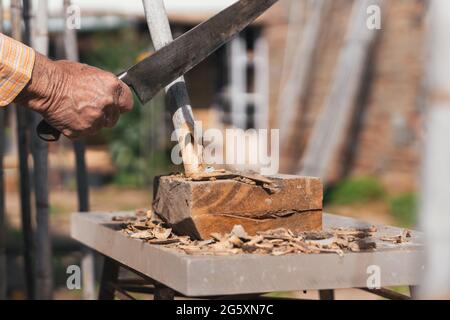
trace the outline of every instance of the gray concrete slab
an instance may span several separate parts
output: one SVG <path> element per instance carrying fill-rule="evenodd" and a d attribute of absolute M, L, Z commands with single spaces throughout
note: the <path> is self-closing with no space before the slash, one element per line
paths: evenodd
<path fill-rule="evenodd" d="M 380 271 L 381 286 L 417 285 L 425 268 L 424 263 L 423 234 L 413 231 L 411 242 L 399 245 L 394 245 L 384 242 L 379 242 L 377 250 L 368 252 L 347 253 L 342 257 L 332 253 L 312 254 L 295 254 L 284 256 L 242 255 L 221 257 L 205 256 L 192 256 L 181 253 L 175 250 L 148 244 L 136 239 L 132 239 L 117 230 L 121 224 L 112 222 L 111 218 L 118 215 L 122 216 L 134 214 L 126 212 L 122 213 L 74 213 L 71 219 L 71 234 L 73 238 L 101 253 L 187 296 L 198 297 L 203 296 L 310 290 L 336 289 L 343 288 L 366 287 L 371 270 L 376 269 Z M 332 215 L 324 214 L 324 227 L 362 227 L 371 225 L 354 219 Z M 377 226 L 380 233 L 384 235 L 398 235 L 403 230 L 394 227 Z"/>

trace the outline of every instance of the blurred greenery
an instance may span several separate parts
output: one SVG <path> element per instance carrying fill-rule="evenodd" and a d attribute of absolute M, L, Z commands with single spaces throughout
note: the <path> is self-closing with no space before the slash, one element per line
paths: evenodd
<path fill-rule="evenodd" d="M 64 207 L 60 205 L 55 204 L 51 204 L 49 208 L 49 212 L 51 216 L 53 216 L 70 213 L 70 209 Z"/>
<path fill-rule="evenodd" d="M 7 245 L 5 246 L 10 250 L 13 248 L 21 248 L 23 241 L 22 234 L 21 230 L 15 228 L 7 227 L 6 230 L 5 240 Z"/>
<path fill-rule="evenodd" d="M 139 56 L 147 51 L 151 49 L 149 42 L 149 36 L 141 35 L 137 29 L 132 27 L 128 27 L 112 31 L 100 31 L 90 34 L 88 44 L 85 49 L 81 48 L 80 53 L 80 59 L 86 63 L 117 74 L 118 73 L 125 70 L 130 66 L 136 63 Z"/>
<path fill-rule="evenodd" d="M 143 107 L 135 96 L 134 110 L 126 114 L 122 115 L 117 125 L 112 129 L 102 131 L 102 137 L 108 144 L 112 159 L 117 171 L 112 181 L 121 186 L 139 187 L 151 184 L 153 176 L 168 170 L 167 166 L 170 162 L 168 157 L 169 153 L 164 143 L 158 143 L 159 136 L 163 133 L 155 127 L 164 126 L 164 100 L 157 99 L 149 106 Z M 117 31 L 96 32 L 90 37 L 85 50 L 81 50 L 80 56 L 82 61 L 117 74 L 137 62 L 141 58 L 149 53 L 150 48 L 148 33 L 140 34 L 137 28 L 125 28 Z M 150 113 L 147 109 L 151 108 Z"/>
<path fill-rule="evenodd" d="M 372 177 L 358 177 L 354 178 L 347 178 L 338 183 L 327 190 L 325 196 L 325 201 L 327 204 L 346 205 L 358 203 L 363 203 L 371 201 L 383 199 L 385 192 L 383 187 L 377 179 Z"/>
<path fill-rule="evenodd" d="M 348 206 L 366 204 L 372 202 L 384 203 L 388 210 L 390 215 L 394 218 L 398 225 L 405 227 L 413 227 L 417 221 L 417 209 L 418 201 L 416 193 L 410 193 L 394 194 L 387 192 L 380 181 L 375 177 L 351 177 L 345 179 L 338 183 L 327 188 L 325 192 L 324 203 L 326 206 L 341 205 Z"/>
<path fill-rule="evenodd" d="M 399 195 L 395 196 L 390 199 L 390 211 L 393 216 L 398 222 L 400 224 L 404 226 L 411 227 L 415 225 L 417 221 L 417 210 L 418 202 L 417 195 L 413 193 L 406 193 Z"/>

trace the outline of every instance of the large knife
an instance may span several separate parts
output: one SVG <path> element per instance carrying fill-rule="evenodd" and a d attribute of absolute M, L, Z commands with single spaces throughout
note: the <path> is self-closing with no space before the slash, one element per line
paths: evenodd
<path fill-rule="evenodd" d="M 163 88 L 193 68 L 240 32 L 279 0 L 240 0 L 203 23 L 192 29 L 164 47 L 118 76 L 121 80 L 133 89 L 142 103 L 148 102 Z M 46 141 L 57 141 L 62 134 L 43 120 L 37 127 L 37 133 L 40 138 Z"/>

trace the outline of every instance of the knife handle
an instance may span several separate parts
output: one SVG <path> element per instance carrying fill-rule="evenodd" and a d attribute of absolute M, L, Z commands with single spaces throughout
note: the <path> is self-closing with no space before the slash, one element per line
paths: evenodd
<path fill-rule="evenodd" d="M 38 125 L 36 129 L 37 134 L 39 138 L 47 142 L 54 142 L 58 141 L 61 135 L 61 132 L 60 132 L 49 124 L 44 120 L 42 120 Z"/>

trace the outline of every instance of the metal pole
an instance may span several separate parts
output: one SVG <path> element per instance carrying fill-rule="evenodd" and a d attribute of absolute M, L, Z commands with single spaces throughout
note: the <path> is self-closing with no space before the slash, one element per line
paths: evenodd
<path fill-rule="evenodd" d="M 5 130 L 5 110 L 1 109 L 0 112 L 0 300 L 5 300 L 7 292 L 7 285 L 6 244 L 6 232 L 5 209 L 5 191 L 3 161 L 4 154 Z"/>
<path fill-rule="evenodd" d="M 20 191 L 21 213 L 23 239 L 24 265 L 26 289 L 28 299 L 35 299 L 34 277 L 33 254 L 33 234 L 31 212 L 31 195 L 30 174 L 28 164 L 29 145 L 28 128 L 28 113 L 25 108 L 16 105 L 17 128 L 18 138 L 19 163 L 20 175 Z M 17 40 L 22 41 L 22 30 L 21 26 L 22 20 L 22 8 L 20 0 L 11 0 L 11 13 L 12 37 Z M 24 38 L 25 42 L 30 39 Z M 26 37 L 29 32 L 25 32 Z"/>
<path fill-rule="evenodd" d="M 53 298 L 53 277 L 51 237 L 49 227 L 49 208 L 48 185 L 48 144 L 40 139 L 36 134 L 31 134 L 31 148 L 34 164 L 33 172 L 34 176 L 34 180 L 36 215 L 36 299 L 49 300 Z M 44 55 L 48 55 L 48 4 L 47 0 L 39 0 L 36 15 L 31 15 L 32 10 L 30 1 L 24 1 L 24 11 L 27 4 L 27 10 L 33 22 L 31 33 L 32 39 L 32 47 L 38 52 Z M 32 128 L 35 128 L 42 119 L 40 115 L 36 113 L 31 113 Z"/>
<path fill-rule="evenodd" d="M 73 143 L 75 156 L 76 168 L 77 193 L 78 199 L 78 210 L 81 212 L 89 212 L 89 194 L 88 177 L 85 156 L 85 140 L 78 140 Z M 95 299 L 95 261 L 94 252 L 88 248 L 82 248 L 83 254 L 81 263 L 82 273 L 83 300 L 91 300 Z M 66 22 L 64 32 L 64 45 L 65 55 L 68 60 L 75 61 L 79 61 L 79 57 L 77 41 L 76 29 L 72 28 L 70 29 Z M 67 22 L 69 12 L 69 8 L 71 4 L 71 0 L 64 0 L 63 4 L 64 16 Z"/>
<path fill-rule="evenodd" d="M 170 111 L 172 116 L 173 123 L 177 133 L 177 137 L 180 147 L 186 174 L 190 175 L 198 173 L 202 170 L 202 144 L 198 141 L 194 141 L 194 132 L 195 122 L 186 85 L 183 77 L 181 77 L 165 88 L 166 92 Z M 155 49 L 158 50 L 170 43 L 173 39 L 163 0 L 143 0 L 147 22 Z"/>
<path fill-rule="evenodd" d="M 5 232 L 6 234 L 5 213 L 5 193 L 3 161 L 4 154 L 5 132 L 5 112 L 4 108 L 1 108 L 0 113 L 0 300 L 5 300 L 7 296 L 7 284 L 6 253 Z M 3 31 L 3 22 L 4 24 L 3 15 L 3 2 L 4 1 L 0 0 L 0 33 L 4 32 Z"/>

